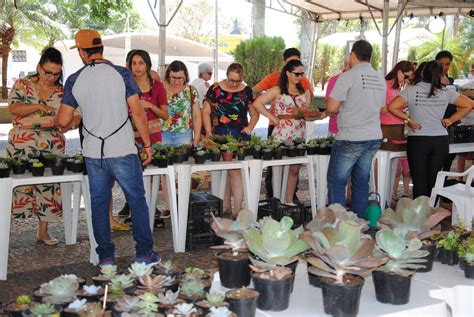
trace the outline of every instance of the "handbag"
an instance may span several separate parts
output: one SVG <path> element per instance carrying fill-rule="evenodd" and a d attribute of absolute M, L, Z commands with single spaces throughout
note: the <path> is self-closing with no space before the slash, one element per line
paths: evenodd
<path fill-rule="evenodd" d="M 383 137 L 382 143 L 380 149 L 390 151 L 406 151 L 406 146 L 407 140 L 406 140 L 404 131 L 405 127 L 404 124 L 391 124 L 389 125 L 385 124 L 381 124 L 381 126 Z"/>

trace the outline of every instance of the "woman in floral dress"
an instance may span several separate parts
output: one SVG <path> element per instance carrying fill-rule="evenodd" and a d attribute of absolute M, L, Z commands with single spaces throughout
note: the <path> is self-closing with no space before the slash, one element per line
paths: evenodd
<path fill-rule="evenodd" d="M 210 87 L 206 95 L 203 107 L 203 121 L 207 135 L 217 134 L 218 135 L 225 135 L 230 134 L 239 139 L 248 141 L 252 131 L 258 121 L 259 115 L 257 111 L 253 108 L 253 94 L 252 89 L 243 83 L 244 71 L 243 66 L 237 63 L 232 63 L 227 70 L 227 78 L 221 82 L 215 83 Z M 234 198 L 234 204 L 233 215 L 236 217 L 241 208 L 243 197 L 243 189 L 242 178 L 240 170 L 229 170 L 229 183 L 226 188 L 224 199 L 224 212 L 230 211 L 231 207 L 231 194 Z M 217 120 L 216 127 L 212 127 L 211 120 L 211 115 Z M 250 114 L 250 123 L 248 120 L 248 114 Z"/>
<path fill-rule="evenodd" d="M 63 132 L 56 124 L 56 113 L 59 108 L 63 93 L 62 80 L 62 57 L 60 52 L 54 48 L 46 48 L 43 53 L 37 66 L 37 74 L 16 81 L 9 95 L 8 102 L 12 118 L 13 127 L 9 133 L 7 148 L 7 155 L 14 157 L 52 153 L 57 154 L 64 154 L 65 138 Z M 48 223 L 52 221 L 58 221 L 62 213 L 61 194 L 59 184 L 40 185 L 19 187 L 14 190 L 12 210 L 15 218 L 25 218 L 35 214 L 39 219 L 39 227 L 37 239 L 47 245 L 56 245 L 59 241 L 51 237 L 48 232 Z M 78 123 L 76 119 L 71 125 L 75 125 Z"/>
<path fill-rule="evenodd" d="M 275 140 L 284 141 L 292 141 L 296 139 L 305 137 L 305 121 L 312 121 L 316 119 L 319 114 L 309 114 L 308 106 L 311 101 L 311 97 L 310 92 L 301 85 L 300 81 L 304 74 L 303 65 L 299 60 L 290 60 L 283 68 L 280 77 L 279 85 L 272 88 L 255 100 L 254 105 L 257 111 L 276 123 L 272 135 Z M 300 165 L 296 164 L 290 166 L 286 192 L 284 200 L 285 204 L 293 205 L 293 196 L 295 191 Z M 275 98 L 275 114 L 270 113 L 264 106 L 269 103 Z"/>

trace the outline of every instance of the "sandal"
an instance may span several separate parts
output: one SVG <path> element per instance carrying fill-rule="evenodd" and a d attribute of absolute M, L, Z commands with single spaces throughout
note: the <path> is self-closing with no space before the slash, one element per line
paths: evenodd
<path fill-rule="evenodd" d="M 116 225 L 112 226 L 112 231 L 118 232 L 119 231 L 130 231 L 130 225 L 126 224 L 118 224 L 120 225 Z"/>
<path fill-rule="evenodd" d="M 37 236 L 36 238 L 38 242 L 40 242 L 47 246 L 51 246 L 56 245 L 60 242 L 57 239 L 49 237 L 51 238 L 47 239 L 41 239 Z"/>

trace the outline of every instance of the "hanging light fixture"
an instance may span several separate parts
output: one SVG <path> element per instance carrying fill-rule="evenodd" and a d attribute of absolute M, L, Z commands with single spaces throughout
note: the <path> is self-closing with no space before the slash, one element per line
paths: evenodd
<path fill-rule="evenodd" d="M 444 29 L 445 27 L 445 23 L 443 19 L 441 18 L 442 14 L 443 13 L 440 13 L 440 17 L 436 16 L 430 20 L 428 27 L 430 31 L 431 32 L 435 34 L 441 33 Z"/>

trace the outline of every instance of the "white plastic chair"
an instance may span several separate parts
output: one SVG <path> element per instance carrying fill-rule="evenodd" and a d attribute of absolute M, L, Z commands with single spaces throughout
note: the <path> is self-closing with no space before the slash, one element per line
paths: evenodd
<path fill-rule="evenodd" d="M 471 166 L 469 169 L 462 173 L 446 172 L 439 172 L 436 180 L 435 187 L 433 188 L 429 202 L 431 206 L 435 207 L 436 197 L 437 195 L 445 197 L 453 201 L 453 211 L 452 224 L 458 224 L 462 220 L 467 227 L 471 230 L 474 213 L 474 187 L 471 185 L 474 177 L 474 166 Z M 445 187 L 444 186 L 445 179 L 447 176 L 462 177 L 467 176 L 466 184 L 457 184 Z"/>

